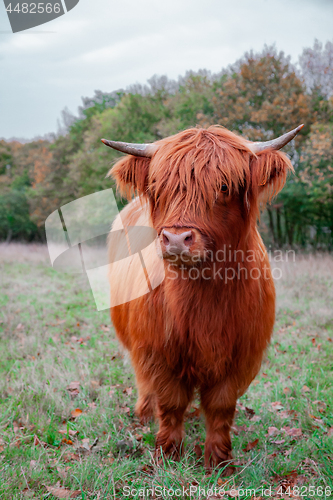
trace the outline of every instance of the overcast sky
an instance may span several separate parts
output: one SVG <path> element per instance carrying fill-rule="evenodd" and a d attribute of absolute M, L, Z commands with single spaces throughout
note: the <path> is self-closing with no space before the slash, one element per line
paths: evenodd
<path fill-rule="evenodd" d="M 14 136 L 30 138 L 57 130 L 57 120 L 66 105 L 74 114 L 81 103 L 81 96 L 92 96 L 95 89 L 110 91 L 125 87 L 134 83 L 142 83 L 155 74 L 176 78 L 187 70 L 204 68 L 216 72 L 232 63 L 250 49 L 261 50 L 264 44 L 276 44 L 277 48 L 292 56 L 295 63 L 304 46 L 312 46 L 315 38 L 323 42 L 333 39 L 333 0 L 120 0 L 80 0 L 77 6 L 63 16 L 39 27 L 19 33 L 12 34 L 3 2 L 0 0 L 0 137 L 10 138 Z"/>

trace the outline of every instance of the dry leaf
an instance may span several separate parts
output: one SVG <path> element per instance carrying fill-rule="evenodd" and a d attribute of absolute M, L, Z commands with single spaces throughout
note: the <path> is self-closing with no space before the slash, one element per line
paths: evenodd
<path fill-rule="evenodd" d="M 74 398 L 79 394 L 80 390 L 80 382 L 78 381 L 73 381 L 66 388 L 69 393 L 71 398 Z"/>
<path fill-rule="evenodd" d="M 245 408 L 245 412 L 248 417 L 255 415 L 255 411 L 253 409 L 246 407 Z"/>
<path fill-rule="evenodd" d="M 96 403 L 94 402 L 90 402 L 92 403 L 88 403 L 88 406 L 92 409 L 96 409 L 97 407 Z"/>
<path fill-rule="evenodd" d="M 78 408 L 75 409 L 71 411 L 71 415 L 73 418 L 77 418 L 78 417 L 82 414 L 82 410 Z"/>
<path fill-rule="evenodd" d="M 291 389 L 287 387 L 286 386 L 283 390 L 284 394 L 286 394 L 286 395 L 291 393 Z"/>
<path fill-rule="evenodd" d="M 242 432 L 246 432 L 248 429 L 246 425 L 239 426 L 235 424 L 231 427 L 231 428 L 234 434 L 237 435 Z"/>
<path fill-rule="evenodd" d="M 268 428 L 268 432 L 267 435 L 270 436 L 275 436 L 280 433 L 279 429 L 277 429 L 277 428 L 273 426 Z"/>
<path fill-rule="evenodd" d="M 283 407 L 282 403 L 278 401 L 274 402 L 271 403 L 271 404 L 274 410 L 277 411 L 282 409 Z"/>
<path fill-rule="evenodd" d="M 284 411 L 280 411 L 277 415 L 283 419 L 297 418 L 297 413 L 293 410 L 282 410 Z"/>
<path fill-rule="evenodd" d="M 284 439 L 280 439 L 282 440 L 272 441 L 272 444 L 280 445 L 286 442 L 285 441 Z"/>
<path fill-rule="evenodd" d="M 310 390 L 310 388 L 305 385 L 302 387 L 302 392 L 309 392 Z"/>
<path fill-rule="evenodd" d="M 73 441 L 69 439 L 63 438 L 62 441 L 62 443 L 67 444 L 72 446 L 73 445 Z"/>
<path fill-rule="evenodd" d="M 51 487 L 45 486 L 48 492 L 52 494 L 55 498 L 62 499 L 77 498 L 80 494 L 81 496 L 81 490 L 78 490 L 72 491 L 66 488 Z"/>
<path fill-rule="evenodd" d="M 301 437 L 302 435 L 302 430 L 298 428 L 283 427 L 282 429 L 288 436 L 293 437 Z"/>
<path fill-rule="evenodd" d="M 252 422 L 259 422 L 261 419 L 261 417 L 257 415 L 253 416 L 250 420 Z"/>
<path fill-rule="evenodd" d="M 126 387 L 123 391 L 123 393 L 127 395 L 128 396 L 130 396 L 132 394 L 133 388 L 131 387 Z"/>
<path fill-rule="evenodd" d="M 37 435 L 34 435 L 34 446 L 38 446 L 47 447 L 48 445 L 48 444 L 40 440 Z"/>
<path fill-rule="evenodd" d="M 71 436 L 75 436 L 78 432 L 78 431 L 70 429 L 68 430 L 69 431 L 61 429 L 63 430 L 59 430 L 59 434 L 60 433 L 64 435 L 68 435 L 67 434 Z"/>
<path fill-rule="evenodd" d="M 63 468 L 59 466 L 56 467 L 58 473 L 62 480 L 66 480 L 67 476 L 67 471 Z"/>
<path fill-rule="evenodd" d="M 245 448 L 243 448 L 243 451 L 248 452 L 257 446 L 257 445 L 259 441 L 259 439 L 256 439 L 256 440 L 247 444 Z"/>

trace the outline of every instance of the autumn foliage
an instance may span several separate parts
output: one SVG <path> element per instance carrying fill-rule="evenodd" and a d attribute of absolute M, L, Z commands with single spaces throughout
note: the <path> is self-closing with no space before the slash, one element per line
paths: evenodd
<path fill-rule="evenodd" d="M 266 243 L 281 247 L 290 246 L 332 249 L 333 243 L 333 200 L 332 189 L 333 147 L 333 98 L 332 77 L 333 45 L 330 41 L 323 47 L 317 40 L 313 47 L 304 49 L 297 66 L 292 64 L 289 57 L 271 47 L 265 47 L 261 53 L 249 53 L 229 67 L 214 75 L 207 71 L 189 72 L 175 82 L 164 76 L 151 78 L 146 86 L 135 85 L 124 91 L 106 92 L 96 91 L 94 97 L 85 99 L 77 117 L 63 111 L 63 129 L 51 140 L 37 140 L 22 144 L 16 141 L 0 141 L 0 238 L 44 239 L 44 220 L 56 208 L 78 197 L 114 186 L 105 176 L 112 162 L 120 156 L 115 152 L 110 154 L 99 140 L 103 137 L 131 142 L 150 142 L 162 139 L 192 126 L 206 127 L 219 124 L 251 140 L 265 140 L 279 135 L 305 122 L 304 130 L 286 150 L 291 158 L 295 172 L 278 198 L 261 219 L 261 232 Z"/>

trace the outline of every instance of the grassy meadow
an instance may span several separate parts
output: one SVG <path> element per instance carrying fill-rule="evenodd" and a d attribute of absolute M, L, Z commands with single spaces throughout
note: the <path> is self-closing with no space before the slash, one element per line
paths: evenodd
<path fill-rule="evenodd" d="M 160 498 L 179 498 L 177 490 L 191 493 L 191 498 L 240 498 L 244 499 L 289 498 L 333 499 L 333 376 L 333 256 L 299 256 L 293 261 L 272 264 L 281 269 L 281 279 L 277 279 L 277 316 L 273 340 L 259 375 L 239 402 L 232 437 L 236 471 L 232 477 L 222 478 L 218 472 L 205 476 L 202 454 L 205 432 L 203 417 L 200 413 L 198 401 L 194 401 L 186 416 L 185 456 L 179 463 L 168 461 L 157 463 L 153 459 L 154 439 L 157 423 L 141 426 L 134 414 L 136 391 L 133 373 L 115 338 L 108 311 L 97 312 L 85 275 L 60 274 L 50 267 L 45 246 L 12 244 L 0 248 L 0 499 L 11 500 L 24 498 L 53 500 L 57 498 L 101 499 L 142 498 Z M 155 492 L 142 490 L 155 487 Z"/>

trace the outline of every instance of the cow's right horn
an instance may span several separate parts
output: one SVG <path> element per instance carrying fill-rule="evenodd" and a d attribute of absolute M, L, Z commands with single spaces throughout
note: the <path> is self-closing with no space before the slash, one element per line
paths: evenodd
<path fill-rule="evenodd" d="M 104 144 L 116 150 L 129 154 L 136 156 L 151 158 L 157 149 L 157 146 L 154 144 L 142 144 L 128 143 L 116 141 L 112 141 L 104 139 L 100 139 Z"/>
<path fill-rule="evenodd" d="M 291 141 L 298 133 L 304 126 L 304 123 L 296 128 L 279 137 L 269 141 L 261 142 L 250 142 L 250 148 L 254 154 L 262 152 L 266 150 L 279 150 Z"/>

